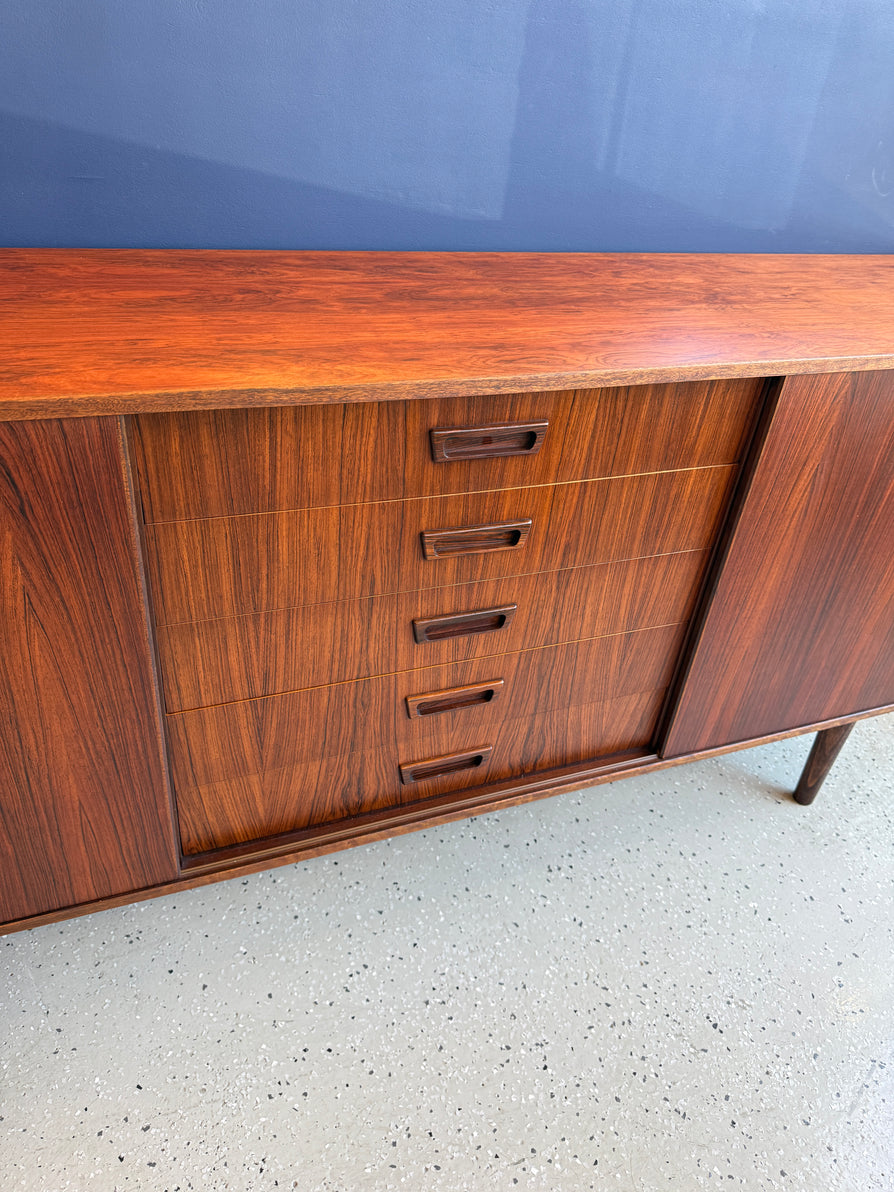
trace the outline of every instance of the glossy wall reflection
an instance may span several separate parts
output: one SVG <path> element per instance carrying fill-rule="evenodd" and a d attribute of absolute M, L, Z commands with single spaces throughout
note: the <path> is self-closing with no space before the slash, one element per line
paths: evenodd
<path fill-rule="evenodd" d="M 396 0 L 376 6 L 356 0 L 222 0 L 213 4 L 158 0 L 146 7 L 99 0 L 87 6 L 59 0 L 6 0 L 0 51 L 0 238 L 14 245 L 563 250 L 889 252 L 894 246 L 894 13 L 882 0 L 683 0 L 493 0 Z"/>

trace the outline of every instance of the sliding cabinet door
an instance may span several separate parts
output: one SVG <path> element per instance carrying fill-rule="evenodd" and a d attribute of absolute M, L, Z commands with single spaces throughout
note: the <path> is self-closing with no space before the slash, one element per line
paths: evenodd
<path fill-rule="evenodd" d="M 894 704 L 894 371 L 791 377 L 783 382 L 738 510 L 737 520 L 698 632 L 661 752 L 671 758 Z"/>

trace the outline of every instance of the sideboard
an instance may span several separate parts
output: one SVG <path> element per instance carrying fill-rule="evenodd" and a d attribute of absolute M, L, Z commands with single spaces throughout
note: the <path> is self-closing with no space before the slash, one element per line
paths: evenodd
<path fill-rule="evenodd" d="M 819 734 L 794 798 L 810 802 L 855 719 L 894 708 L 894 257 L 6 250 L 0 254 L 0 622 L 0 921 L 8 931 L 268 867 L 437 823 L 810 730 Z"/>

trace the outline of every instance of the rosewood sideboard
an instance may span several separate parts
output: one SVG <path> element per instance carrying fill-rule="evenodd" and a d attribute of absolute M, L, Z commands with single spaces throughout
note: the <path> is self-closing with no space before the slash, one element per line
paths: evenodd
<path fill-rule="evenodd" d="M 0 256 L 0 621 L 0 921 L 10 930 L 246 872 L 416 828 L 813 729 L 819 735 L 795 797 L 809 803 L 854 719 L 894 708 L 894 257 L 6 250 Z"/>

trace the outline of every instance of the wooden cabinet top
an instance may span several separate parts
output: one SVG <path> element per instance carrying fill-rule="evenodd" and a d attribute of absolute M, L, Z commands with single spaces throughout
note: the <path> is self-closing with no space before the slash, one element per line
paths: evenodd
<path fill-rule="evenodd" d="M 561 254 L 9 249 L 0 251 L 0 419 L 42 418 L 119 412 L 371 400 L 583 387 L 710 377 L 790 374 L 894 367 L 894 257 L 664 254 Z"/>

